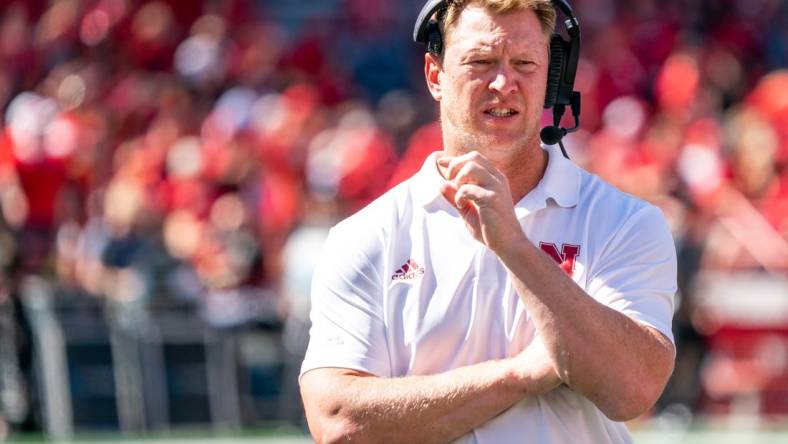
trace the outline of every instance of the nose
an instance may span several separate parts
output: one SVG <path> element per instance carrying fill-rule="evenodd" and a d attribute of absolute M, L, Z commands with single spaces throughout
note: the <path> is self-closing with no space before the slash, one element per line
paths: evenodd
<path fill-rule="evenodd" d="M 489 89 L 494 92 L 498 92 L 500 94 L 505 96 L 514 92 L 517 90 L 518 86 L 513 72 L 506 68 L 501 68 L 494 74 L 494 78 L 489 84 Z"/>

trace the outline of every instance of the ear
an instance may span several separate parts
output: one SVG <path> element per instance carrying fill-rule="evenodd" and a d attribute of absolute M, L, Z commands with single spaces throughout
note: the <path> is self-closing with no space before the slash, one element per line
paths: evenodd
<path fill-rule="evenodd" d="M 441 64 L 437 56 L 430 53 L 425 53 L 425 66 L 424 64 L 425 77 L 429 91 L 435 100 L 440 101 L 442 97 L 442 90 L 440 82 L 442 73 Z"/>

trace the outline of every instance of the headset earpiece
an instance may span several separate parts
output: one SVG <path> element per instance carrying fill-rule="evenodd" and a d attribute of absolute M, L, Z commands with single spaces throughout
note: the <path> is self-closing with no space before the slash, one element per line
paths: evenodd
<path fill-rule="evenodd" d="M 556 103 L 559 93 L 559 89 L 563 79 L 566 65 L 566 47 L 568 44 L 559 34 L 553 34 L 550 43 L 550 54 L 547 79 L 544 108 L 552 108 Z"/>
<path fill-rule="evenodd" d="M 427 51 L 432 54 L 436 56 L 440 56 L 443 50 L 442 36 L 440 30 L 440 25 L 437 19 L 430 19 L 426 26 L 427 40 Z"/>

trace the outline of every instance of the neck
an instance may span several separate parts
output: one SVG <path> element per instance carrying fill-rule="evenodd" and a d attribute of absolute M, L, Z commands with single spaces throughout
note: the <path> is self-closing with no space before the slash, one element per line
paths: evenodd
<path fill-rule="evenodd" d="M 515 204 L 538 185 L 545 173 L 548 161 L 548 153 L 541 148 L 538 144 L 534 149 L 513 158 L 503 164 L 495 163 L 496 167 L 500 169 L 507 178 L 509 182 L 511 195 Z"/>

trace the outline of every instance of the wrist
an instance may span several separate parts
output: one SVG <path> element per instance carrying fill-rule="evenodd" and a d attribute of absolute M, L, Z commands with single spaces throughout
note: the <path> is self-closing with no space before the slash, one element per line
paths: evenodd
<path fill-rule="evenodd" d="M 557 372 L 553 363 L 542 344 L 532 344 L 516 356 L 506 360 L 507 366 L 509 386 L 511 390 L 515 390 L 523 395 L 541 395 L 552 390 L 563 383 Z"/>
<path fill-rule="evenodd" d="M 523 234 L 499 245 L 493 250 L 503 263 L 508 269 L 508 264 L 522 258 L 523 254 L 527 252 L 529 248 L 533 248 L 533 246 L 528 238 Z"/>
<path fill-rule="evenodd" d="M 533 390 L 532 383 L 532 375 L 523 361 L 518 355 L 517 356 L 503 360 L 505 369 L 503 378 L 506 389 L 514 391 L 523 395 L 531 394 Z"/>

